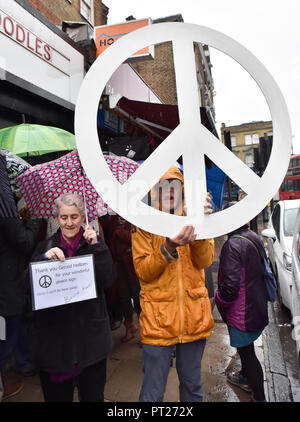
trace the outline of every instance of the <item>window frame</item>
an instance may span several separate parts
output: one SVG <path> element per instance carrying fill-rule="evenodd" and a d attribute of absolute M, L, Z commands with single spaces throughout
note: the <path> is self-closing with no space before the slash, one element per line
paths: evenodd
<path fill-rule="evenodd" d="M 92 25 L 93 25 L 93 0 L 80 0 L 80 13 L 85 20 Z M 90 10 L 90 15 L 88 18 L 86 15 L 84 9 L 84 7 Z"/>
<path fill-rule="evenodd" d="M 236 147 L 237 146 L 236 139 L 236 135 L 235 137 L 234 135 L 230 137 L 231 141 L 231 145 L 232 147 Z M 234 138 L 234 143 L 233 141 Z"/>
<path fill-rule="evenodd" d="M 245 138 L 244 136 L 245 140 L 245 145 L 252 145 L 252 139 L 251 134 L 245 134 Z M 248 140 L 246 139 L 249 139 L 250 137 L 250 143 L 246 141 Z"/>

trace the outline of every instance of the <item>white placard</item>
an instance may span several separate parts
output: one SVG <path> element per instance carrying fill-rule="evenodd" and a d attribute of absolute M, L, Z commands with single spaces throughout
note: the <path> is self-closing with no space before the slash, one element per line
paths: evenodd
<path fill-rule="evenodd" d="M 32 295 L 32 304 L 33 310 L 37 310 L 76 302 L 96 298 L 97 296 L 95 281 L 93 255 L 86 255 L 78 257 L 68 258 L 63 262 L 56 260 L 41 261 L 30 264 L 31 287 Z"/>

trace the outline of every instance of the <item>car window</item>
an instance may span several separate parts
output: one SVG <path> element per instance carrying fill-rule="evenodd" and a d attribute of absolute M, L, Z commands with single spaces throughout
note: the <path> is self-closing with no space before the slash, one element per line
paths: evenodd
<path fill-rule="evenodd" d="M 292 208 L 294 209 L 289 209 L 285 210 L 284 217 L 284 235 L 287 236 L 293 236 L 294 232 L 298 208 Z"/>
<path fill-rule="evenodd" d="M 277 204 L 272 215 L 272 223 L 277 237 L 280 242 L 280 206 L 278 205 Z"/>

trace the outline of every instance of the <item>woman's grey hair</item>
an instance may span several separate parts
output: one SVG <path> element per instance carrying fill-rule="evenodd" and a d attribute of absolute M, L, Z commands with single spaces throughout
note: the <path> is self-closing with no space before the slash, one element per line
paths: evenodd
<path fill-rule="evenodd" d="M 60 195 L 54 202 L 54 212 L 56 216 L 58 216 L 60 207 L 63 205 L 71 206 L 75 205 L 78 209 L 80 214 L 83 216 L 85 215 L 85 209 L 84 204 L 82 199 L 79 195 L 72 193 L 67 193 Z"/>

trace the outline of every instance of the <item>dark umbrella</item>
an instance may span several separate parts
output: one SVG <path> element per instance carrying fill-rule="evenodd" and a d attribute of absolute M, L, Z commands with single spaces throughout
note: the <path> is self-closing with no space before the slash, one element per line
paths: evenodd
<path fill-rule="evenodd" d="M 6 149 L 0 149 L 0 155 L 4 156 L 6 161 L 6 168 L 12 192 L 16 194 L 20 193 L 20 190 L 15 181 L 16 178 L 25 171 L 31 167 L 31 165 L 29 164 L 24 160 Z"/>
<path fill-rule="evenodd" d="M 0 154 L 0 218 L 6 218 L 17 217 L 18 215 L 16 206 L 10 184 L 8 176 L 6 169 L 6 158 Z"/>

